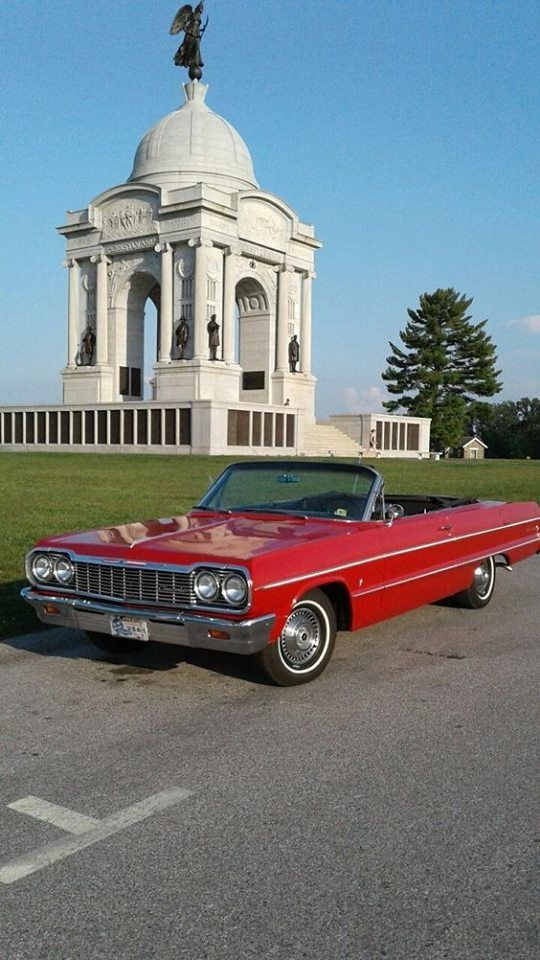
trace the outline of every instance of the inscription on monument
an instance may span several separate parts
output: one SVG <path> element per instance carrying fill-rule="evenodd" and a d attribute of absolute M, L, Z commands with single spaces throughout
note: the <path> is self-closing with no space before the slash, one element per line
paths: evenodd
<path fill-rule="evenodd" d="M 178 217 L 164 220 L 161 225 L 162 232 L 167 233 L 193 227 L 200 225 L 200 216 L 196 215 L 188 215 L 190 216 Z"/>
<path fill-rule="evenodd" d="M 283 263 L 283 257 L 266 247 L 256 245 L 245 240 L 242 244 L 242 253 L 247 256 L 254 257 L 260 260 L 277 265 Z"/>
<path fill-rule="evenodd" d="M 230 233 L 234 225 L 230 220 L 224 220 L 217 217 L 205 216 L 204 223 L 205 226 L 214 230 L 217 232 L 226 233 Z"/>
<path fill-rule="evenodd" d="M 84 248 L 90 248 L 95 247 L 99 239 L 99 233 L 95 229 L 91 234 L 81 237 L 69 237 L 67 244 L 67 251 L 73 252 L 74 250 L 78 250 Z"/>
<path fill-rule="evenodd" d="M 139 238 L 121 242 L 108 242 L 104 244 L 107 254 L 111 255 L 128 252 L 149 249 L 153 249 L 158 241 L 157 235 Z"/>

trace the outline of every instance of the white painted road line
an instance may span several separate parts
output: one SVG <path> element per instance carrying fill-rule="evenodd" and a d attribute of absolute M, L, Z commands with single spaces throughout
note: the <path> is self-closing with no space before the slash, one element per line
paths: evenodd
<path fill-rule="evenodd" d="M 6 806 L 19 812 L 25 813 L 37 819 L 50 823 L 70 833 L 77 835 L 83 834 L 98 826 L 101 821 L 84 815 L 66 808 L 32 796 L 21 799 Z"/>
<path fill-rule="evenodd" d="M 0 868 L 0 882 L 10 884 L 92 845 L 189 797 L 193 792 L 182 788 L 171 788 L 147 798 L 110 816 L 96 822 L 96 826 L 79 835 L 51 842 L 14 860 Z"/>

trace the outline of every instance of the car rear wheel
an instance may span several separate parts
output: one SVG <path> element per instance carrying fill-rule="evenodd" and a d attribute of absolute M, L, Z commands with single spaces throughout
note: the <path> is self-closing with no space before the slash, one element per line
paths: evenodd
<path fill-rule="evenodd" d="M 130 653 L 136 653 L 148 647 L 148 643 L 144 641 L 131 640 L 114 637 L 108 634 L 87 631 L 86 635 L 91 643 L 98 647 L 102 651 L 112 656 L 122 657 Z"/>
<path fill-rule="evenodd" d="M 495 581 L 495 563 L 493 557 L 489 557 L 478 563 L 474 570 L 472 583 L 468 589 L 456 595 L 455 599 L 459 606 L 471 609 L 479 609 L 485 607 L 490 601 L 494 591 Z"/>
<path fill-rule="evenodd" d="M 259 655 L 259 660 L 266 675 L 274 683 L 281 686 L 297 685 L 308 682 L 322 673 L 331 658 L 335 642 L 336 630 L 336 619 L 333 607 L 326 595 L 321 590 L 313 590 L 302 598 L 293 608 L 277 641 L 267 646 Z"/>

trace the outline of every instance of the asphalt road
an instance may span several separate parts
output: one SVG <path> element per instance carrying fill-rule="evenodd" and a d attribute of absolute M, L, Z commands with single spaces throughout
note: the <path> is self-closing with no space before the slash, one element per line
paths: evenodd
<path fill-rule="evenodd" d="M 1 707 L 0 800 L 0 955 L 3 960 L 267 960 L 414 960 L 527 960 L 537 956 L 535 847 L 540 839 L 535 817 L 536 779 L 540 558 L 535 557 L 509 572 L 499 571 L 495 598 L 484 611 L 466 611 L 436 604 L 354 635 L 341 635 L 330 668 L 314 683 L 286 690 L 268 686 L 239 658 L 162 648 L 126 665 L 110 664 L 77 633 L 57 629 L 0 644 Z"/>

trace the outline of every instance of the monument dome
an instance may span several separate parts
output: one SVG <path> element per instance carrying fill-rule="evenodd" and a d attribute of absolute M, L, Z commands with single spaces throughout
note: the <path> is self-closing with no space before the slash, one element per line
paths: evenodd
<path fill-rule="evenodd" d="M 202 182 L 230 192 L 258 187 L 249 150 L 237 131 L 224 119 L 209 108 L 205 102 L 207 86 L 196 81 L 191 81 L 183 85 L 186 99 L 182 106 L 166 116 L 147 132 L 141 141 L 136 152 L 133 169 L 129 178 L 131 182 L 145 182 L 172 189 Z"/>

